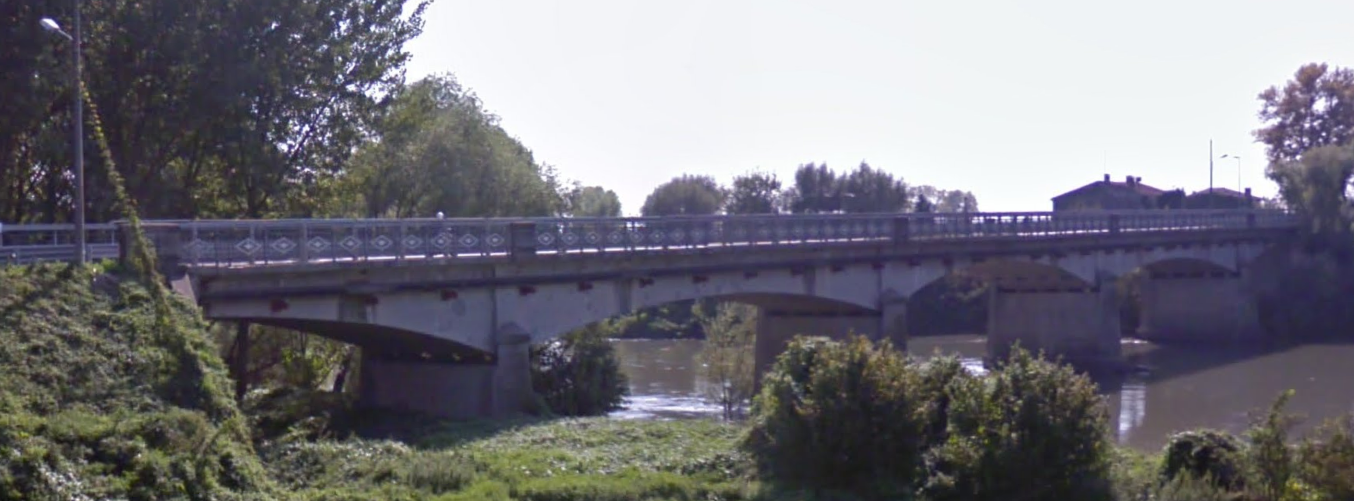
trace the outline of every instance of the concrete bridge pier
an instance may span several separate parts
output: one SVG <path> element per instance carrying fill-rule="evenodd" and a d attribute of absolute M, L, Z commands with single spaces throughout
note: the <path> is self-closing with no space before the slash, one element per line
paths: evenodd
<path fill-rule="evenodd" d="M 1140 283 L 1140 320 L 1137 334 L 1144 339 L 1168 342 L 1251 340 L 1263 337 L 1255 296 L 1247 285 L 1248 281 L 1243 275 L 1227 272 L 1184 274 L 1155 274 Z"/>
<path fill-rule="evenodd" d="M 905 351 L 907 346 L 906 319 L 906 302 L 900 298 L 885 301 L 880 311 L 792 311 L 762 308 L 757 322 L 754 352 L 755 380 L 760 382 L 762 375 L 769 369 L 795 336 L 823 337 L 834 340 L 845 340 L 852 335 L 862 335 L 874 341 L 889 339 L 897 349 Z"/>
<path fill-rule="evenodd" d="M 363 350 L 359 404 L 364 407 L 423 413 L 456 419 L 466 419 L 506 416 L 529 410 L 533 400 L 529 364 L 530 336 L 511 325 L 499 331 L 496 353 L 487 360 L 447 362 L 391 357 L 377 351 Z"/>
<path fill-rule="evenodd" d="M 1077 289 L 1025 290 L 994 287 L 989 294 L 989 310 L 987 334 L 989 359 L 999 360 L 1007 357 L 1016 342 L 1025 349 L 1035 353 L 1042 351 L 1049 357 L 1060 357 L 1067 362 L 1097 364 L 1118 364 L 1121 360 L 1121 339 L 1119 309 L 1114 280 L 1102 277 L 1092 287 Z"/>

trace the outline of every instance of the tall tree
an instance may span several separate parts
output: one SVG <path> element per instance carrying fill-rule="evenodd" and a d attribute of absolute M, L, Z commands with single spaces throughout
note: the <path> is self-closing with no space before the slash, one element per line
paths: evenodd
<path fill-rule="evenodd" d="M 552 170 L 537 163 L 529 150 L 500 127 L 496 117 L 484 110 L 480 100 L 449 75 L 437 75 L 420 80 L 397 92 L 391 99 L 390 111 L 378 122 L 375 136 L 362 146 L 344 180 L 334 191 L 339 200 L 360 200 L 360 211 L 369 217 L 428 217 L 439 212 L 449 217 L 546 216 L 558 213 L 564 204 L 560 196 L 559 184 Z"/>
<path fill-rule="evenodd" d="M 1311 222 L 1313 231 L 1320 233 L 1347 232 L 1351 218 L 1347 188 L 1354 173 L 1354 146 L 1322 146 L 1304 152 L 1299 160 L 1271 164 L 1268 175 L 1279 184 L 1280 194 L 1288 206 L 1307 216 Z"/>
<path fill-rule="evenodd" d="M 566 196 L 566 212 L 573 217 L 620 217 L 622 213 L 621 203 L 616 193 L 599 186 L 575 186 Z"/>
<path fill-rule="evenodd" d="M 89 0 L 81 3 L 85 15 L 83 55 L 86 82 L 112 149 L 111 155 L 141 211 L 149 217 L 222 217 L 312 213 L 318 189 L 339 172 L 380 109 L 380 98 L 403 82 L 404 44 L 420 33 L 427 0 L 418 0 L 406 11 L 404 2 L 352 0 L 144 0 Z M 0 119 L 0 218 L 68 220 L 70 211 L 69 155 L 69 104 L 72 99 L 66 43 L 39 31 L 38 19 L 52 16 L 69 29 L 71 1 L 39 0 L 0 4 L 0 60 L 8 73 L 33 76 L 0 80 L 0 95 L 6 96 Z M 90 144 L 86 177 L 90 220 L 105 220 L 112 216 L 105 159 Z"/>
<path fill-rule="evenodd" d="M 1304 64 L 1282 88 L 1270 87 L 1259 94 L 1262 106 L 1258 116 L 1265 125 L 1254 133 L 1258 141 L 1266 145 L 1268 158 L 1271 163 L 1297 160 L 1306 150 L 1327 145 L 1341 145 L 1354 140 L 1354 71 L 1344 68 L 1330 68 L 1327 64 Z"/>
<path fill-rule="evenodd" d="M 935 206 L 925 194 L 920 194 L 917 198 L 915 205 L 915 213 L 930 213 L 935 212 Z"/>
<path fill-rule="evenodd" d="M 863 161 L 855 171 L 850 172 L 840 180 L 842 195 L 841 209 L 848 213 L 885 213 L 905 211 L 909 205 L 907 184 L 901 179 L 895 178 L 892 174 L 882 170 L 873 168 Z"/>
<path fill-rule="evenodd" d="M 841 209 L 842 187 L 836 173 L 828 168 L 826 164 L 817 165 L 810 163 L 799 166 L 795 172 L 793 188 L 786 194 L 791 212 L 798 214 L 811 213 L 832 213 Z"/>
<path fill-rule="evenodd" d="M 781 200 L 781 183 L 774 174 L 759 172 L 752 172 L 735 177 L 730 192 L 726 212 L 730 214 L 773 214 L 780 212 Z"/>
<path fill-rule="evenodd" d="M 963 213 L 978 212 L 978 204 L 975 196 L 970 192 L 958 190 L 944 190 L 942 195 L 936 206 L 936 212 L 957 213 Z"/>
<path fill-rule="evenodd" d="M 658 186 L 647 198 L 640 212 L 645 216 L 702 215 L 717 214 L 724 204 L 726 193 L 713 178 L 708 176 L 683 175 Z"/>

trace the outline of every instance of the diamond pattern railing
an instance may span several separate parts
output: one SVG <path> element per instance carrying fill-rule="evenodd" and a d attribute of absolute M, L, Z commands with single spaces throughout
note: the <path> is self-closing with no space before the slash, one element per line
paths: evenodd
<path fill-rule="evenodd" d="M 864 242 L 990 238 L 1032 238 L 1107 233 L 1295 227 L 1297 218 L 1283 211 L 1171 211 L 989 213 L 953 214 L 777 215 L 640 218 L 445 219 L 359 220 L 195 221 L 180 223 L 185 263 L 214 266 L 306 262 L 336 262 L 353 260 L 455 258 L 519 255 L 603 254 L 675 251 L 706 248 L 844 245 Z"/>
<path fill-rule="evenodd" d="M 768 215 L 640 218 L 435 219 L 152 221 L 151 226 L 177 232 L 180 260 L 186 264 L 202 266 L 246 266 L 259 264 L 486 257 L 516 255 L 557 255 L 679 251 L 691 249 L 850 245 L 863 242 L 1041 238 L 1109 233 L 1287 228 L 1297 227 L 1298 217 L 1286 212 L 1262 210 L 1172 211 L 885 214 Z M 0 225 L 0 261 L 70 260 L 74 253 L 71 225 Z M 101 258 L 118 256 L 114 225 L 91 225 L 91 255 Z"/>

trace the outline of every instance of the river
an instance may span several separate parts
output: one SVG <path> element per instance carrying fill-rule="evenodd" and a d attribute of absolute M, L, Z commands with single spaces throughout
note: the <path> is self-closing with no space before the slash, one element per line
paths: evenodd
<path fill-rule="evenodd" d="M 1326 419 L 1354 411 L 1354 344 L 1312 344 L 1281 348 L 1158 345 L 1126 339 L 1123 349 L 1127 361 L 1143 370 L 1122 376 L 1095 378 L 1110 405 L 1110 413 L 1120 442 L 1140 450 L 1159 450 L 1173 432 L 1205 427 L 1240 433 L 1248 426 L 1248 412 L 1267 407 L 1285 388 L 1297 391 L 1287 410 L 1304 418 L 1294 433 L 1301 433 Z M 695 360 L 703 342 L 698 340 L 623 340 L 614 342 L 632 389 L 625 408 L 612 414 L 615 418 L 646 419 L 719 417 L 719 408 L 703 398 L 706 383 L 699 375 Z M 911 339 L 908 350 L 915 355 L 929 355 L 937 351 L 958 354 L 968 367 L 981 372 L 986 339 L 980 336 L 942 336 Z"/>

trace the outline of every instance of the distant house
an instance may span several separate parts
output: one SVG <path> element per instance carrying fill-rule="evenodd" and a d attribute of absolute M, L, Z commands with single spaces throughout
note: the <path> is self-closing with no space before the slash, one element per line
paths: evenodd
<path fill-rule="evenodd" d="M 1164 191 L 1160 189 L 1143 184 L 1141 177 L 1127 176 L 1123 182 L 1112 181 L 1107 173 L 1103 180 L 1091 183 L 1053 198 L 1053 211 L 1157 209 Z"/>
<path fill-rule="evenodd" d="M 1244 193 L 1226 188 L 1213 188 L 1210 190 L 1206 189 L 1190 194 L 1185 200 L 1185 208 L 1192 209 L 1227 209 L 1250 208 L 1255 207 L 1256 201 L 1252 196 L 1250 188 L 1246 188 Z"/>

